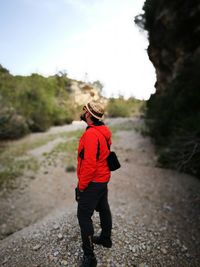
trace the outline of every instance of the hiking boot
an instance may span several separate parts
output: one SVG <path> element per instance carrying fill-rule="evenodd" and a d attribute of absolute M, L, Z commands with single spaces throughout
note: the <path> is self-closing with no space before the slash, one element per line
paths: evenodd
<path fill-rule="evenodd" d="M 82 262 L 80 266 L 81 267 L 96 267 L 97 265 L 97 261 L 95 256 L 90 256 L 92 255 L 87 256 L 85 255 L 84 254 Z"/>
<path fill-rule="evenodd" d="M 112 246 L 112 242 L 111 238 L 107 238 L 99 236 L 93 236 L 93 243 L 99 245 L 101 245 L 107 248 L 111 248 Z"/>

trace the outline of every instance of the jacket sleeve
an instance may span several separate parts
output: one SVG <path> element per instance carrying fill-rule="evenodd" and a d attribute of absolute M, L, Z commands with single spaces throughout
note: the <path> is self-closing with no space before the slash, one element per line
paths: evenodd
<path fill-rule="evenodd" d="M 97 154 L 98 138 L 96 134 L 90 130 L 87 130 L 84 136 L 84 141 L 83 139 L 84 145 L 84 158 L 82 161 L 82 162 L 79 174 L 79 188 L 80 190 L 84 190 L 88 185 L 95 177 L 95 173 L 97 168 L 96 156 Z"/>

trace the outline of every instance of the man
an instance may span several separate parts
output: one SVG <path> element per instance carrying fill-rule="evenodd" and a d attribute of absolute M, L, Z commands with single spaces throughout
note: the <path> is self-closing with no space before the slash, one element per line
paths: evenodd
<path fill-rule="evenodd" d="M 92 101 L 84 106 L 83 111 L 80 117 L 88 125 L 79 142 L 78 153 L 78 162 L 77 167 L 78 185 L 76 189 L 76 199 L 78 202 L 78 206 L 77 215 L 81 231 L 82 247 L 84 253 L 83 260 L 80 267 L 94 267 L 98 264 L 94 253 L 93 243 L 110 248 L 112 245 L 111 237 L 112 219 L 107 197 L 108 193 L 107 185 L 110 178 L 110 171 L 107 162 L 107 158 L 109 154 L 109 148 L 111 144 L 111 133 L 107 126 L 106 127 L 102 121 L 104 110 L 102 104 Z M 95 210 L 98 211 L 100 216 L 101 233 L 100 236 L 93 236 L 94 232 L 92 220 L 91 218 Z"/>

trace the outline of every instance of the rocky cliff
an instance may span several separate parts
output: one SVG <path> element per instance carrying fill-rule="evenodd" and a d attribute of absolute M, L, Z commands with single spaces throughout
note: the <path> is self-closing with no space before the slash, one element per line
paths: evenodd
<path fill-rule="evenodd" d="M 162 164 L 182 171 L 191 173 L 195 175 L 200 176 L 200 142 L 200 81 L 199 77 L 200 71 L 200 0 L 179 0 L 175 1 L 161 0 L 146 0 L 143 7 L 144 13 L 135 18 L 135 23 L 148 32 L 149 45 L 147 50 L 149 57 L 155 68 L 157 79 L 155 84 L 156 92 L 152 95 L 147 103 L 147 111 L 146 116 L 151 135 L 154 139 L 160 153 L 159 160 Z"/>
<path fill-rule="evenodd" d="M 157 80 L 156 84 L 157 94 L 164 91 L 167 87 L 177 76 L 181 71 L 188 59 L 195 60 L 200 54 L 200 1 L 187 0 L 183 1 L 147 1 L 149 4 L 154 2 L 154 9 L 150 15 L 152 21 L 148 28 L 149 40 L 148 55 L 156 70 Z"/>
<path fill-rule="evenodd" d="M 74 98 L 74 101 L 76 105 L 83 105 L 92 100 L 103 100 L 103 98 L 101 95 L 101 88 L 97 85 L 94 83 L 86 83 L 74 80 L 71 80 L 71 93 Z"/>

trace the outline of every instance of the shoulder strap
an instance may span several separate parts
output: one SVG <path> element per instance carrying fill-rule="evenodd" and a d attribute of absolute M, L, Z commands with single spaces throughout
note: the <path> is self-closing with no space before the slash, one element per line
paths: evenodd
<path fill-rule="evenodd" d="M 97 150 L 96 158 L 98 161 L 100 154 L 100 142 L 98 139 L 98 143 Z M 107 146 L 110 151 L 110 146 L 107 139 L 102 132 L 101 132 L 95 128 L 93 128 L 97 130 L 95 131 L 97 131 L 105 138 L 107 145 Z"/>
<path fill-rule="evenodd" d="M 110 150 L 110 146 L 107 139 L 103 133 L 96 128 L 93 128 L 100 133 L 105 139 L 107 144 L 108 149 Z"/>
<path fill-rule="evenodd" d="M 97 152 L 96 154 L 96 158 L 98 161 L 100 154 L 100 142 L 98 138 Z M 92 128 L 94 129 L 98 132 L 105 138 L 107 145 L 107 146 L 110 151 L 110 146 L 107 139 L 102 132 L 101 132 L 96 128 Z M 83 159 L 84 157 L 84 150 L 83 152 Z M 87 129 L 91 128 L 89 127 L 91 126 L 87 127 Z"/>
<path fill-rule="evenodd" d="M 98 161 L 100 154 L 100 141 L 98 140 L 97 151 L 96 158 Z"/>

